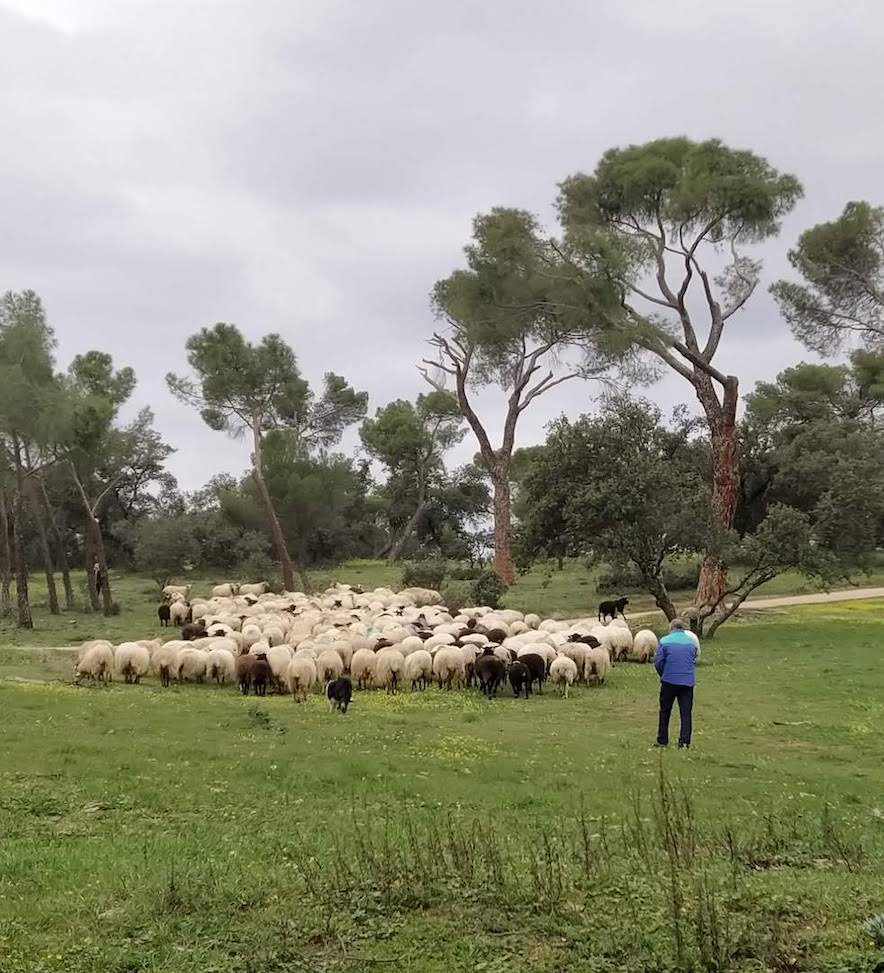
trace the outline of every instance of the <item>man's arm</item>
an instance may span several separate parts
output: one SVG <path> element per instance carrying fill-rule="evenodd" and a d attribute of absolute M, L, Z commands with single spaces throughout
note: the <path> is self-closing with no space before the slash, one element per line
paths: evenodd
<path fill-rule="evenodd" d="M 655 652 L 654 665 L 658 675 L 662 676 L 664 670 L 666 657 L 666 647 L 663 642 L 660 642 Z"/>

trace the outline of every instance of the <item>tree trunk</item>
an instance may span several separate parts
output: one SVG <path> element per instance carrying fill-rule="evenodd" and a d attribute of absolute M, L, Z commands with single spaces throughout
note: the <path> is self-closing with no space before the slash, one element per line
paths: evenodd
<path fill-rule="evenodd" d="M 284 535 L 263 475 L 261 441 L 261 435 L 259 427 L 256 422 L 253 426 L 254 453 L 253 458 L 253 474 L 266 514 L 283 575 L 283 584 L 286 591 L 292 592 L 305 589 L 300 574 L 296 572 L 288 550 Z"/>
<path fill-rule="evenodd" d="M 44 571 L 46 580 L 49 611 L 53 615 L 61 614 L 56 586 L 53 561 L 48 539 L 42 506 L 38 499 L 39 488 L 32 476 L 30 483 L 31 493 L 31 507 L 34 525 L 37 532 L 40 549 L 44 564 Z"/>
<path fill-rule="evenodd" d="M 96 586 L 93 568 L 96 556 L 93 532 L 91 527 L 92 517 L 87 513 L 85 524 L 84 547 L 84 554 L 88 596 L 92 611 L 97 612 L 100 608 L 100 601 Z"/>
<path fill-rule="evenodd" d="M 661 577 L 651 574 L 643 574 L 643 578 L 647 591 L 654 597 L 656 606 L 661 609 L 665 615 L 668 621 L 672 621 L 678 614 L 676 609 L 669 595 L 668 590 L 663 582 Z"/>
<path fill-rule="evenodd" d="M 712 494 L 711 498 L 713 529 L 722 533 L 732 529 L 739 491 L 739 474 L 737 456 L 736 410 L 738 401 L 738 386 L 736 378 L 730 377 L 724 391 L 723 401 L 720 406 L 715 396 L 710 403 L 707 391 L 698 389 L 698 397 L 703 404 L 710 430 L 712 473 Z M 727 588 L 728 572 L 714 544 L 714 549 L 707 554 L 702 565 L 696 596 L 696 604 L 713 604 L 719 602 Z"/>
<path fill-rule="evenodd" d="M 101 592 L 102 607 L 105 617 L 114 614 L 113 602 L 108 565 L 107 563 L 100 523 L 97 517 L 92 517 L 95 547 L 102 581 Z"/>
<path fill-rule="evenodd" d="M 38 476 L 37 481 L 44 514 L 49 525 L 52 538 L 55 542 L 57 562 L 62 574 L 65 597 L 65 610 L 72 611 L 75 607 L 75 597 L 71 580 L 69 563 L 63 535 L 57 523 L 56 518 L 51 506 L 43 477 Z"/>
<path fill-rule="evenodd" d="M 400 560 L 404 546 L 413 534 L 421 517 L 426 510 L 427 504 L 424 499 L 420 499 L 416 509 L 405 526 L 392 544 L 387 555 L 387 561 L 392 562 Z"/>
<path fill-rule="evenodd" d="M 497 574 L 508 586 L 514 582 L 515 573 L 511 550 L 511 502 L 509 476 L 497 471 L 492 474 L 493 497 L 494 539 L 495 546 L 494 569 Z"/>
<path fill-rule="evenodd" d="M 5 487 L 0 484 L 0 532 L 2 536 L 0 540 L 0 614 L 5 618 L 11 614 L 11 596 L 12 554 L 9 537 L 9 523 L 7 501 Z"/>
<path fill-rule="evenodd" d="M 17 438 L 13 438 L 14 448 L 16 487 L 14 506 L 13 540 L 16 574 L 16 587 L 18 614 L 18 627 L 32 629 L 33 623 L 29 600 L 28 579 L 28 571 L 24 549 L 22 530 L 24 514 L 24 500 L 25 478 L 22 462 L 21 446 Z"/>

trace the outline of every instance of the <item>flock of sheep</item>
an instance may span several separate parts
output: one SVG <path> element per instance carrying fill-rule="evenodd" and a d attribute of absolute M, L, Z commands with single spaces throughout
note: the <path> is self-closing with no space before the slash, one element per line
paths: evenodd
<path fill-rule="evenodd" d="M 75 677 L 103 681 L 116 676 L 134 684 L 149 673 L 157 675 L 164 687 L 176 682 L 215 680 L 218 684 L 238 683 L 243 693 L 265 694 L 268 687 L 304 700 L 310 691 L 347 676 L 358 689 L 421 690 L 434 682 L 447 689 L 478 685 L 490 697 L 508 680 L 515 695 L 528 694 L 549 679 L 566 698 L 572 684 L 602 685 L 613 664 L 627 659 L 646 662 L 653 659 L 658 637 L 647 628 L 633 634 L 624 618 L 616 617 L 606 625 L 590 619 L 567 623 L 507 609 L 471 608 L 452 614 L 435 591 L 413 587 L 396 593 L 384 587 L 368 592 L 337 584 L 316 597 L 298 593 L 271 594 L 265 584 L 215 586 L 211 598 L 191 598 L 190 586 L 170 586 L 163 590 L 166 601 L 159 614 L 183 626 L 181 639 L 126 642 L 115 647 L 106 639 L 84 643 L 78 654 Z"/>

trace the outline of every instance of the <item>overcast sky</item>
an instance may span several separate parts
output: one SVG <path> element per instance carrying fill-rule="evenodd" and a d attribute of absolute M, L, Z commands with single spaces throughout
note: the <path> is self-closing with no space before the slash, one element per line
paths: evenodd
<path fill-rule="evenodd" d="M 805 227 L 837 215 L 849 198 L 883 203 L 884 137 L 878 108 L 884 84 L 884 4 L 869 2 L 657 0 L 549 0 L 545 3 L 499 0 L 0 0 L 0 290 L 34 288 L 42 297 L 58 336 L 60 364 L 88 348 L 103 348 L 138 371 L 137 406 L 149 404 L 176 453 L 170 463 L 183 488 L 194 489 L 217 471 L 241 472 L 248 460 L 246 448 L 212 432 L 165 391 L 164 374 L 185 368 L 182 343 L 196 329 L 225 319 L 252 336 L 277 331 L 294 346 L 306 377 L 318 384 L 325 370 L 336 370 L 370 393 L 372 408 L 423 390 L 414 365 L 433 326 L 426 297 L 433 283 L 457 265 L 475 213 L 498 204 L 524 207 L 549 220 L 557 182 L 574 170 L 592 170 L 604 149 L 668 135 L 715 137 L 759 152 L 803 181 L 806 194 L 775 243 L 764 246 L 765 285 L 785 270 L 785 251 Z M 720 354 L 721 367 L 740 376 L 743 390 L 807 354 L 793 342 L 768 295 L 761 294 L 734 320 Z M 555 390 L 525 413 L 520 442 L 537 441 L 552 416 L 592 410 L 591 386 L 574 384 Z M 688 397 L 685 383 L 672 377 L 647 392 L 666 409 Z M 500 396 L 485 395 L 482 408 L 494 417 Z M 470 439 L 457 460 L 473 453 Z"/>

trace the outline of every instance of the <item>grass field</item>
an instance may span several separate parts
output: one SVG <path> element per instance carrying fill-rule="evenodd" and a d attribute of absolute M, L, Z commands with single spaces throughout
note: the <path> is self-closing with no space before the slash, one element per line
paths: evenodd
<path fill-rule="evenodd" d="M 233 689 L 213 686 L 76 688 L 69 684 L 71 653 L 32 648 L 0 648 L 0 971 L 88 973 L 271 973 L 285 971 L 644 971 L 686 970 L 869 973 L 884 956 L 863 929 L 863 921 L 884 910 L 884 676 L 880 600 L 799 609 L 733 624 L 705 646 L 698 674 L 695 748 L 688 752 L 652 750 L 657 677 L 649 666 L 621 665 L 603 690 L 576 690 L 568 701 L 553 696 L 485 701 L 477 693 L 359 694 L 347 717 L 331 717 L 319 696 L 300 706 L 288 698 L 242 699 Z"/>
<path fill-rule="evenodd" d="M 28 631 L 18 630 L 11 619 L 0 619 L 0 644 L 53 647 L 79 644 L 87 639 L 108 638 L 116 642 L 135 637 L 153 637 L 164 633 L 157 620 L 158 586 L 146 576 L 113 572 L 112 579 L 114 598 L 121 608 L 119 615 L 107 619 L 102 614 L 66 613 L 52 617 L 47 611 L 45 581 L 36 575 L 30 580 L 35 629 Z M 572 618 L 594 614 L 601 597 L 596 591 L 597 571 L 587 569 L 581 561 L 570 561 L 559 572 L 554 565 L 538 565 L 517 579 L 504 598 L 504 604 L 552 618 Z M 321 589 L 336 580 L 369 588 L 384 586 L 401 587 L 401 567 L 382 561 L 350 561 L 333 570 L 311 572 L 308 576 L 312 590 Z M 799 594 L 816 590 L 808 580 L 794 573 L 786 573 L 758 589 L 757 595 Z M 631 599 L 630 612 L 654 609 L 652 598 L 644 592 L 626 592 Z M 884 565 L 867 574 L 858 574 L 855 580 L 861 586 L 884 586 L 884 569 Z M 208 595 L 212 586 L 222 578 L 188 577 L 196 594 Z M 693 597 L 694 591 L 672 592 L 676 605 L 687 604 Z M 85 580 L 79 571 L 74 580 L 76 592 L 83 593 Z"/>

